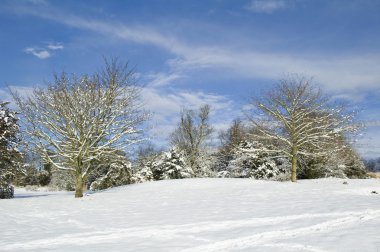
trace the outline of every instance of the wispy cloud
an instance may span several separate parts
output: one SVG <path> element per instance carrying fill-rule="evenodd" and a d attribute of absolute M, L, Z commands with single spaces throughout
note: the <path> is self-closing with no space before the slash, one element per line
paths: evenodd
<path fill-rule="evenodd" d="M 253 12 L 260 13 L 265 13 L 269 14 L 274 12 L 277 11 L 285 9 L 287 6 L 287 5 L 286 1 L 282 0 L 252 0 L 245 8 Z"/>
<path fill-rule="evenodd" d="M 368 127 L 380 127 L 380 121 L 373 121 L 365 123 L 365 126 Z"/>
<path fill-rule="evenodd" d="M 47 50 L 42 48 L 32 47 L 28 47 L 30 48 L 26 48 L 25 51 L 26 53 L 31 54 L 35 56 L 40 59 L 46 59 L 51 57 L 51 53 Z"/>
<path fill-rule="evenodd" d="M 171 62 L 173 67 L 183 69 L 206 68 L 214 68 L 228 70 L 231 75 L 248 78 L 254 78 L 277 79 L 281 75 L 285 73 L 298 73 L 316 77 L 320 83 L 330 90 L 342 90 L 363 88 L 367 87 L 372 88 L 378 87 L 380 80 L 380 73 L 377 69 L 377 64 L 380 60 L 380 55 L 367 55 L 367 57 L 352 55 L 343 57 L 329 56 L 324 55 L 312 57 L 307 57 L 300 55 L 293 55 L 282 53 L 264 53 L 252 50 L 240 51 L 233 51 L 223 48 L 204 48 L 190 48 L 184 52 L 183 57 Z"/>
<path fill-rule="evenodd" d="M 72 27 L 91 31 L 97 33 L 110 35 L 116 38 L 141 44 L 150 44 L 168 51 L 173 57 L 169 62 L 172 68 L 169 80 L 157 79 L 157 85 L 162 85 L 166 82 L 177 78 L 184 73 L 206 68 L 224 70 L 233 76 L 255 79 L 259 78 L 272 79 L 278 79 L 279 75 L 286 73 L 299 73 L 315 77 L 328 88 L 334 90 L 354 89 L 366 87 L 371 88 L 378 87 L 380 79 L 380 72 L 377 67 L 380 60 L 380 54 L 335 56 L 316 51 L 316 55 L 304 55 L 300 53 L 269 52 L 265 53 L 256 49 L 225 46 L 204 46 L 191 44 L 178 39 L 174 36 L 151 27 L 143 26 L 133 26 L 93 19 L 85 19 L 79 16 L 67 14 L 53 9 L 42 11 L 31 8 L 18 9 L 18 13 L 33 15 L 50 20 Z M 281 1 L 268 0 L 270 6 L 282 6 Z"/>
<path fill-rule="evenodd" d="M 341 100 L 346 101 L 344 102 L 354 103 L 358 103 L 363 102 L 366 97 L 366 95 L 367 94 L 358 92 L 355 89 L 355 92 L 345 93 L 341 93 L 333 96 L 332 99 L 340 101 Z"/>
<path fill-rule="evenodd" d="M 52 44 L 48 44 L 47 47 L 48 49 L 53 50 L 60 50 L 64 49 L 64 46 L 60 43 L 50 43 Z"/>
<path fill-rule="evenodd" d="M 167 86 L 171 84 L 176 80 L 183 78 L 183 77 L 185 77 L 178 73 L 173 73 L 159 72 L 161 73 L 148 74 L 146 78 L 147 78 L 149 82 L 149 86 L 154 87 Z"/>
<path fill-rule="evenodd" d="M 35 56 L 40 59 L 47 59 L 51 57 L 52 57 L 53 53 L 52 52 L 57 50 L 61 50 L 65 48 L 64 47 L 61 43 L 50 43 L 43 47 L 29 47 L 24 50 L 26 53 L 31 54 Z"/>

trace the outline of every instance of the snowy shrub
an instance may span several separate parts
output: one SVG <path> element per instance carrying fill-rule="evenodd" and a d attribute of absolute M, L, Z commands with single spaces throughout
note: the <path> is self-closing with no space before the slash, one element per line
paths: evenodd
<path fill-rule="evenodd" d="M 5 188 L 9 186 L 12 182 L 14 178 L 15 177 L 13 172 L 4 169 L 1 171 L 0 178 L 0 188 L 3 187 Z"/>
<path fill-rule="evenodd" d="M 9 199 L 14 197 L 14 187 L 10 185 L 6 185 L 8 186 L 4 186 L 0 187 L 0 199 Z"/>
<path fill-rule="evenodd" d="M 364 163 L 357 154 L 353 152 L 346 161 L 344 165 L 344 172 L 348 178 L 368 178 L 367 172 Z"/>
<path fill-rule="evenodd" d="M 162 153 L 157 150 L 151 145 L 148 144 L 148 147 L 142 148 L 140 148 L 139 153 L 138 159 L 135 163 L 133 178 L 133 182 L 136 183 L 141 183 L 154 180 L 153 173 L 153 166 L 161 159 L 161 155 Z"/>
<path fill-rule="evenodd" d="M 189 178 L 194 176 L 193 172 L 189 165 L 187 164 L 186 159 L 184 152 L 180 151 L 175 147 L 170 150 L 166 152 L 162 152 L 161 154 L 154 154 L 149 157 L 145 157 L 141 162 L 139 169 L 134 176 L 135 181 L 139 183 L 140 182 L 150 181 L 154 180 L 175 179 Z"/>
<path fill-rule="evenodd" d="M 51 175 L 48 171 L 44 170 L 39 172 L 38 172 L 37 176 L 38 182 L 40 186 L 46 186 L 50 183 L 51 179 Z"/>
<path fill-rule="evenodd" d="M 223 172 L 227 171 L 227 166 L 228 168 L 229 162 L 233 159 L 232 155 L 225 155 L 220 151 L 216 154 L 216 158 L 215 161 L 212 165 L 211 170 L 213 170 L 216 174 L 217 178 L 219 173 L 219 172 Z"/>
<path fill-rule="evenodd" d="M 45 170 L 40 171 L 32 164 L 24 164 L 17 175 L 14 180 L 14 184 L 18 186 L 26 186 L 30 185 L 43 186 L 47 186 L 51 181 L 52 177 L 51 173 Z"/>
<path fill-rule="evenodd" d="M 75 189 L 75 177 L 70 172 L 63 170 L 53 168 L 52 171 L 51 181 L 48 187 L 52 190 L 59 190 L 74 191 Z"/>
<path fill-rule="evenodd" d="M 229 171 L 224 171 L 226 170 L 222 171 L 221 171 L 217 173 L 216 177 L 219 178 L 229 178 L 231 176 Z"/>
<path fill-rule="evenodd" d="M 101 190 L 113 187 L 129 184 L 132 182 L 132 173 L 131 164 L 128 160 L 124 159 L 125 160 L 119 159 L 109 165 L 107 173 L 105 175 L 98 178 L 94 181 L 92 182 L 90 186 L 90 190 Z"/>
<path fill-rule="evenodd" d="M 155 180 L 172 179 L 192 178 L 194 175 L 193 171 L 187 163 L 183 152 L 179 151 L 176 147 L 167 152 L 163 152 L 160 159 L 156 161 L 152 164 L 152 169 L 153 177 Z"/>
<path fill-rule="evenodd" d="M 36 185 L 27 185 L 26 187 L 25 185 L 25 190 L 28 191 L 38 191 L 39 187 Z"/>
<path fill-rule="evenodd" d="M 345 174 L 343 173 L 342 169 L 339 169 L 339 165 L 336 165 L 331 162 L 327 162 L 327 158 L 323 157 L 306 157 L 308 156 L 299 158 L 299 168 L 297 173 L 297 177 L 301 179 L 315 179 L 329 177 L 346 178 Z"/>
<path fill-rule="evenodd" d="M 350 178 L 355 179 L 362 178 L 366 178 L 368 177 L 363 162 L 360 160 L 355 160 L 355 158 L 351 159 L 353 160 L 342 160 L 339 162 L 329 162 L 322 167 L 325 169 L 323 169 L 325 177 Z"/>
<path fill-rule="evenodd" d="M 287 162 L 283 159 L 277 159 L 272 158 L 262 144 L 257 142 L 253 142 L 243 141 L 236 147 L 234 151 L 233 158 L 229 163 L 227 169 L 230 173 L 232 177 L 248 178 L 261 179 L 267 179 L 276 180 L 280 175 L 284 175 L 287 169 L 285 167 Z"/>
<path fill-rule="evenodd" d="M 21 169 L 21 173 L 17 174 L 17 175 L 14 180 L 14 183 L 18 186 L 37 185 L 38 185 L 38 174 L 37 170 L 35 166 L 30 164 L 24 164 Z"/>
<path fill-rule="evenodd" d="M 304 158 L 300 159 L 300 168 L 298 176 L 299 178 L 308 179 L 313 179 L 329 177 L 344 178 L 367 178 L 367 174 L 364 163 L 350 146 L 346 145 L 346 147 L 337 151 L 333 151 L 328 155 L 323 156 L 319 157 L 312 157 Z"/>
<path fill-rule="evenodd" d="M 209 150 L 208 149 L 204 149 L 200 155 L 199 155 L 196 167 L 196 177 L 214 177 L 218 174 L 214 170 L 215 163 L 217 162 L 217 156 Z"/>
<path fill-rule="evenodd" d="M 21 154 L 17 149 L 17 145 L 19 141 L 16 135 L 19 132 L 18 119 L 15 112 L 13 112 L 7 108 L 7 103 L 0 102 L 0 188 L 4 188 L 4 191 L 8 192 L 10 187 L 13 180 L 16 176 L 19 171 L 21 160 Z"/>
<path fill-rule="evenodd" d="M 136 183 L 141 183 L 149 181 L 153 181 L 154 179 L 152 169 L 152 163 L 153 162 L 149 161 L 133 176 L 133 181 Z"/>
<path fill-rule="evenodd" d="M 356 164 L 352 165 L 346 166 L 346 168 L 344 171 L 348 178 L 357 179 L 369 178 L 369 176 L 366 170 L 360 165 L 354 165 Z"/>
<path fill-rule="evenodd" d="M 230 161 L 233 159 L 233 155 L 236 149 L 236 146 L 242 142 L 243 140 L 247 138 L 247 133 L 249 130 L 243 123 L 240 119 L 235 119 L 227 130 L 223 131 L 223 129 L 219 134 L 219 138 L 221 145 L 217 152 L 214 154 L 215 158 L 213 165 L 212 170 L 216 172 L 221 172 L 226 171 Z M 216 176 L 222 176 L 222 173 Z"/>

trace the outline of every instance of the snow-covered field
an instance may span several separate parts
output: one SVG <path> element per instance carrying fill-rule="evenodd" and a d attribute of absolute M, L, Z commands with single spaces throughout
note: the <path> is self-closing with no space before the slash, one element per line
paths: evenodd
<path fill-rule="evenodd" d="M 88 195 L 81 199 L 75 199 L 72 193 L 60 192 L 27 192 L 20 189 L 16 190 L 16 198 L 11 200 L 0 200 L 0 251 L 195 251 L 369 251 L 380 252 L 380 194 L 370 193 L 374 191 L 380 192 L 380 180 L 347 180 L 349 184 L 343 184 L 344 180 L 330 179 L 301 181 L 297 183 L 283 182 L 256 181 L 247 179 L 188 179 L 186 180 L 170 180 L 125 186 Z"/>

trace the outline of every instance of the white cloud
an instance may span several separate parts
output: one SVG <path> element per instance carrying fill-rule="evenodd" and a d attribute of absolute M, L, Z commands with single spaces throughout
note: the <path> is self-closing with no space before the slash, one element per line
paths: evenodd
<path fill-rule="evenodd" d="M 52 51 L 60 50 L 64 49 L 64 46 L 60 43 L 50 43 L 45 46 L 47 47 L 29 47 L 24 50 L 26 53 L 31 54 L 39 58 L 40 59 L 45 59 L 49 58 L 53 55 Z"/>
<path fill-rule="evenodd" d="M 259 13 L 267 13 L 269 14 L 279 10 L 285 9 L 286 7 L 287 6 L 285 1 L 283 0 L 252 0 L 246 7 L 248 10 Z"/>
<path fill-rule="evenodd" d="M 42 48 L 28 47 L 30 48 L 26 48 L 25 51 L 26 53 L 31 54 L 35 56 L 40 59 L 46 59 L 50 57 L 51 57 L 51 53 L 47 50 Z"/>
<path fill-rule="evenodd" d="M 58 43 L 53 43 L 55 44 L 48 44 L 47 47 L 48 49 L 53 50 L 60 50 L 64 49 L 64 46 L 62 44 Z"/>

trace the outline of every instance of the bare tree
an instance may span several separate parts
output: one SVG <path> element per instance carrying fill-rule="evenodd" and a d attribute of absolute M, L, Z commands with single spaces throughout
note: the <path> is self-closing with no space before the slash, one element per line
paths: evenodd
<path fill-rule="evenodd" d="M 200 165 L 198 161 L 202 153 L 203 148 L 206 144 L 208 139 L 213 132 L 213 127 L 209 123 L 210 105 L 205 105 L 201 107 L 200 106 L 198 114 L 192 110 L 186 110 L 186 109 L 181 112 L 181 119 L 176 130 L 171 134 L 171 144 L 177 147 L 185 152 L 188 158 L 190 165 L 193 170 L 195 174 L 200 175 Z"/>
<path fill-rule="evenodd" d="M 219 133 L 219 138 L 222 149 L 226 149 L 227 151 L 231 148 L 236 146 L 242 142 L 245 139 L 247 130 L 245 129 L 243 124 L 241 120 L 240 119 L 236 119 L 232 122 L 231 127 L 226 130 Z"/>
<path fill-rule="evenodd" d="M 352 123 L 353 115 L 348 115 L 344 113 L 344 107 L 331 106 L 331 99 L 322 94 L 321 90 L 316 88 L 313 84 L 312 80 L 298 75 L 293 75 L 288 78 L 280 80 L 278 84 L 269 92 L 262 97 L 252 101 L 257 115 L 250 118 L 255 130 L 252 133 L 257 140 L 270 141 L 277 147 L 272 151 L 287 156 L 291 161 L 291 181 L 295 182 L 297 179 L 297 162 L 300 156 L 316 156 L 325 155 L 339 147 L 333 145 L 342 135 L 356 130 L 357 126 Z"/>
<path fill-rule="evenodd" d="M 220 131 L 218 137 L 220 142 L 220 146 L 217 153 L 215 153 L 216 160 L 213 166 L 213 170 L 218 172 L 221 171 L 225 171 L 229 163 L 233 158 L 234 153 L 236 148 L 240 144 L 246 139 L 247 135 L 247 130 L 240 119 L 234 119 L 230 127 L 226 130 Z"/>
<path fill-rule="evenodd" d="M 134 73 L 128 68 L 128 64 L 120 64 L 116 59 L 106 63 L 104 70 L 91 76 L 86 75 L 78 77 L 74 75 L 70 77 L 64 73 L 57 77 L 44 89 L 36 88 L 31 96 L 24 98 L 13 92 L 14 98 L 22 111 L 26 123 L 25 130 L 31 137 L 31 142 L 43 158 L 44 162 L 53 164 L 56 168 L 70 172 L 76 180 L 76 186 L 75 197 L 83 197 L 83 188 L 90 173 L 97 168 L 94 164 L 108 156 L 115 155 L 129 146 L 139 141 L 138 134 L 142 131 L 138 128 L 148 115 L 143 111 L 139 102 L 139 89 L 134 80 Z"/>

